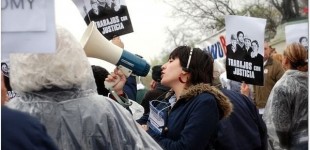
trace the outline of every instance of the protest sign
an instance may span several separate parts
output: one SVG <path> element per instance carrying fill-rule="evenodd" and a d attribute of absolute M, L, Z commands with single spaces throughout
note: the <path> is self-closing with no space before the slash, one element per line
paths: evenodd
<path fill-rule="evenodd" d="M 254 18 L 252 17 L 236 16 L 229 15 L 225 17 L 226 33 L 226 51 L 227 49 L 226 64 L 227 78 L 233 80 L 248 83 L 246 84 L 263 85 L 264 83 L 264 70 L 263 66 L 264 46 L 264 34 L 266 23 L 266 19 Z"/>
<path fill-rule="evenodd" d="M 113 37 L 122 35 L 133 32 L 133 30 L 130 18 L 127 7 L 124 0 L 108 0 L 104 1 L 98 0 L 73 0 L 73 1 L 78 8 L 85 21 L 87 25 L 92 21 L 94 21 L 97 27 L 97 28 L 102 35 L 110 41 Z"/>
<path fill-rule="evenodd" d="M 287 25 L 285 27 L 285 31 L 286 43 L 287 45 L 292 43 L 295 42 L 302 44 L 308 51 L 308 39 L 309 39 L 308 23 L 297 23 L 299 24 L 295 24 Z"/>

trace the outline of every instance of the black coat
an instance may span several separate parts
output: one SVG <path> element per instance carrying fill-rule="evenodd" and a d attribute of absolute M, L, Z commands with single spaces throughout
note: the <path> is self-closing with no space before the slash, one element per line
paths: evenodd
<path fill-rule="evenodd" d="M 58 149 L 48 134 L 47 135 L 46 129 L 37 119 L 25 113 L 21 112 L 2 106 L 1 109 L 1 149 L 6 150 L 54 150 Z"/>
<path fill-rule="evenodd" d="M 245 49 L 243 49 L 237 44 L 235 48 L 236 49 L 235 52 L 232 50 L 233 48 L 232 44 L 228 44 L 230 45 L 227 45 L 227 56 L 232 59 L 235 59 L 242 60 L 243 56 L 244 58 L 246 54 L 244 50 Z"/>
<path fill-rule="evenodd" d="M 241 94 L 231 90 L 221 89 L 221 90 L 230 100 L 233 105 L 233 111 L 228 118 L 221 120 L 218 126 L 218 131 L 216 137 L 213 141 L 213 145 L 216 150 L 267 150 L 267 130 L 266 126 L 264 122 L 259 114 L 257 109 L 253 102 L 247 97 Z"/>

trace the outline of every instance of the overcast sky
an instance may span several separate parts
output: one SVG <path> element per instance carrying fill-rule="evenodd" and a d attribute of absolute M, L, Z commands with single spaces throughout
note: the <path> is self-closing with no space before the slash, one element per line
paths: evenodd
<path fill-rule="evenodd" d="M 121 36 L 121 38 L 125 45 L 125 49 L 130 52 L 134 54 L 138 54 L 144 58 L 150 63 L 151 58 L 160 57 L 160 53 L 165 46 L 166 35 L 165 32 L 165 27 L 173 25 L 173 21 L 167 17 L 168 13 L 169 7 L 158 0 L 125 0 L 127 6 L 131 20 L 133 26 L 134 32 Z M 55 0 L 56 14 L 56 23 L 65 27 L 74 34 L 77 39 L 80 40 L 86 28 L 84 21 L 78 10 L 75 6 L 71 0 Z M 114 67 L 113 65 L 108 67 Z"/>

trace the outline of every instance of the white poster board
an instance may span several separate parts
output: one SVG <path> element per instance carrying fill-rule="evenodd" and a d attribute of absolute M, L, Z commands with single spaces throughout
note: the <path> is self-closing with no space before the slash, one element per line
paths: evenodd
<path fill-rule="evenodd" d="M 72 0 L 77 7 L 84 20 L 87 25 L 89 25 L 91 21 L 94 21 L 96 25 L 98 30 L 103 36 L 109 40 L 110 40 L 114 37 L 119 36 L 133 32 L 133 28 L 132 25 L 127 6 L 125 2 L 125 0 Z"/>
<path fill-rule="evenodd" d="M 266 19 L 256 18 L 252 17 L 238 16 L 229 15 L 225 17 L 226 33 L 226 42 L 227 58 L 226 62 L 227 78 L 235 81 L 244 82 L 248 84 L 259 85 L 264 85 L 263 72 L 263 67 L 264 45 L 264 35 L 266 23 Z"/>
<path fill-rule="evenodd" d="M 1 59 L 3 60 L 9 58 L 9 53 L 51 53 L 56 51 L 56 38 L 55 15 L 54 0 L 41 0 L 37 1 L 31 0 L 26 1 L 2 0 L 1 5 L 2 10 L 1 11 L 2 22 L 1 27 L 1 53 Z"/>
<path fill-rule="evenodd" d="M 308 51 L 309 39 L 308 23 L 299 23 L 297 24 L 293 24 L 285 26 L 286 43 L 287 45 L 292 43 L 294 42 L 301 43 Z"/>

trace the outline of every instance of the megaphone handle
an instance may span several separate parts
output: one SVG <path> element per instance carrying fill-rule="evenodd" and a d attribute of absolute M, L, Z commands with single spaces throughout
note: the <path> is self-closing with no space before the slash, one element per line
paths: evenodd
<path fill-rule="evenodd" d="M 115 91 L 114 92 L 113 87 L 118 81 L 119 83 L 120 78 L 118 75 L 117 78 L 114 82 L 110 82 L 104 81 L 104 82 L 106 89 L 108 89 L 113 96 L 117 101 L 120 104 L 124 107 L 126 108 L 130 106 L 131 104 L 132 106 L 132 101 L 131 103 L 128 99 L 124 98 L 123 99 L 119 97 Z"/>
<path fill-rule="evenodd" d="M 127 79 L 129 77 L 132 72 L 133 71 L 121 65 L 119 65 L 118 68 L 119 69 L 123 72 Z M 112 88 L 117 82 L 119 82 L 120 78 L 118 75 L 117 78 L 114 82 L 110 82 L 104 81 L 105 88 L 109 90 L 109 89 L 113 89 Z"/>
<path fill-rule="evenodd" d="M 129 69 L 124 66 L 120 65 L 116 67 L 121 70 L 127 78 L 132 74 L 132 70 Z"/>
<path fill-rule="evenodd" d="M 112 94 L 119 104 L 120 104 L 124 107 L 126 108 L 130 106 L 131 104 L 132 106 L 132 102 L 131 102 L 127 99 L 125 98 L 121 99 L 116 93 L 114 90 L 111 89 L 109 90 L 111 94 Z"/>

